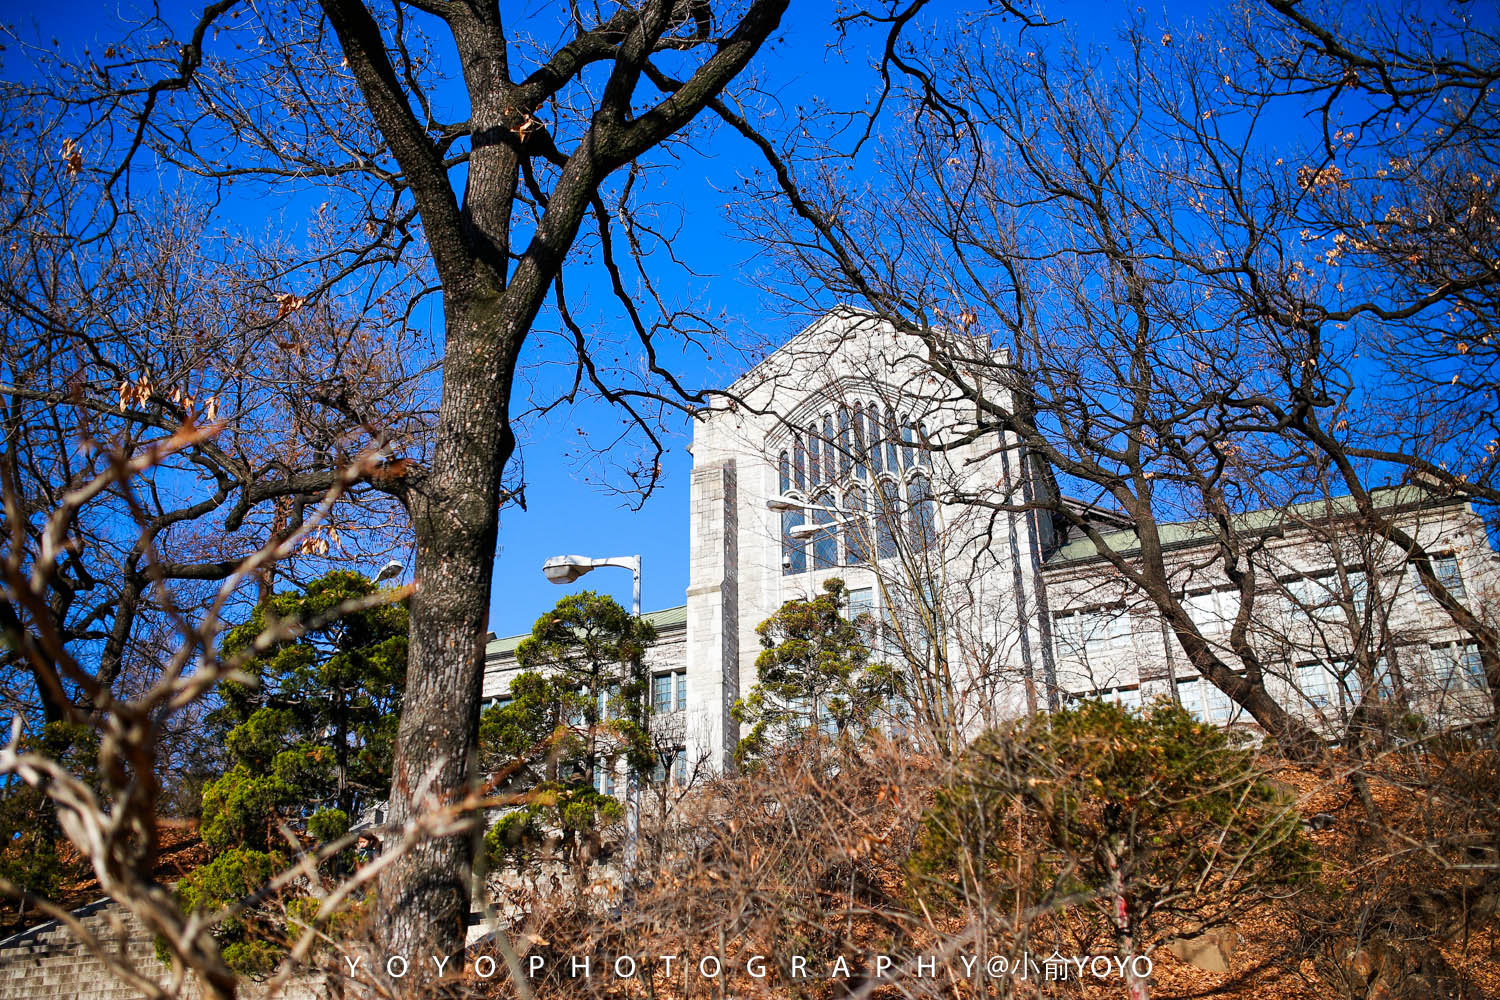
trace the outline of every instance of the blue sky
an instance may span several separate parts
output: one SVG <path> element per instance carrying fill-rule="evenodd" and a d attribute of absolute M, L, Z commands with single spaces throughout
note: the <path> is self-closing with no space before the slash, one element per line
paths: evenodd
<path fill-rule="evenodd" d="M 619 424 L 619 415 L 597 405 L 585 405 L 526 428 L 522 437 L 528 510 L 504 509 L 490 615 L 490 629 L 502 635 L 528 631 L 533 621 L 566 593 L 590 587 L 630 601 L 629 573 L 603 569 L 566 588 L 548 585 L 539 570 L 545 558 L 566 552 L 590 556 L 643 555 L 644 606 L 649 610 L 682 604 L 687 583 L 688 545 L 689 430 L 685 417 L 670 420 L 661 486 L 640 510 L 584 478 L 591 475 L 566 458 L 582 426 L 597 439 Z M 730 329 L 749 332 L 751 341 L 779 344 L 811 317 L 786 315 L 783 306 L 756 287 L 754 249 L 740 239 L 725 212 L 726 190 L 756 157 L 745 143 L 724 131 L 696 157 L 685 157 L 656 179 L 664 185 L 656 194 L 681 225 L 674 249 L 697 273 L 658 269 L 666 291 L 710 314 L 724 314 Z M 787 28 L 756 60 L 755 74 L 787 108 L 816 97 L 835 107 L 860 108 L 878 92 L 878 82 L 869 65 L 882 37 L 874 34 L 847 39 L 842 52 L 832 50 L 830 24 L 836 5 L 828 0 L 797 0 L 787 18 Z M 98 5 L 96 16 L 80 17 L 79 8 L 62 5 L 16 5 L 5 18 L 44 43 L 58 36 L 65 51 L 104 45 L 117 29 L 115 19 L 134 5 Z M 1116 20 L 1139 8 L 1056 3 L 1049 8 L 1082 36 L 1108 37 Z M 249 228 L 291 227 L 297 201 L 313 196 L 303 192 L 229 208 Z M 688 381 L 709 385 L 727 383 L 742 372 L 744 360 L 720 355 L 711 360 L 689 355 L 681 364 Z M 171 0 L 163 6 L 184 38 L 200 5 Z M 571 277 L 573 297 L 607 298 L 597 276 Z"/>

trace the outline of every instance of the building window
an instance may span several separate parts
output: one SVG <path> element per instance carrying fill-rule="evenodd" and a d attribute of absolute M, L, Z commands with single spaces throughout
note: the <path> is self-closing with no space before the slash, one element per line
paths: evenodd
<path fill-rule="evenodd" d="M 814 525 L 818 528 L 812 535 L 813 563 L 815 569 L 828 569 L 838 565 L 838 533 L 834 523 L 835 516 L 831 509 L 823 509 L 831 506 L 828 501 L 833 498 L 821 497 L 816 501 L 818 505 L 812 512 Z"/>
<path fill-rule="evenodd" d="M 1283 582 L 1293 614 L 1307 621 L 1329 624 L 1341 624 L 1345 622 L 1344 609 L 1346 601 L 1350 601 L 1357 615 L 1364 615 L 1368 593 L 1367 577 L 1363 571 L 1353 570 L 1345 572 L 1343 581 L 1333 572 L 1290 579 Z"/>
<path fill-rule="evenodd" d="M 900 470 L 900 460 L 898 456 L 898 448 L 899 442 L 895 412 L 893 408 L 887 407 L 885 414 L 886 466 L 888 471 L 895 472 Z"/>
<path fill-rule="evenodd" d="M 857 620 L 861 615 L 868 614 L 873 615 L 874 609 L 874 601 L 873 588 L 866 587 L 849 591 L 847 616 L 850 621 Z"/>
<path fill-rule="evenodd" d="M 850 453 L 851 437 L 850 430 L 851 426 L 850 413 L 847 407 L 839 406 L 838 417 L 839 426 L 838 430 L 840 477 L 847 479 L 851 471 L 851 462 Z"/>
<path fill-rule="evenodd" d="M 936 502 L 931 493 L 930 485 L 924 476 L 915 476 L 909 484 L 908 489 L 912 512 L 911 529 L 912 543 L 916 552 L 921 553 L 935 547 L 937 543 L 936 512 Z"/>
<path fill-rule="evenodd" d="M 688 776 L 686 748 L 681 746 L 659 753 L 651 779 L 654 784 L 661 785 L 670 780 L 673 786 L 683 787 L 687 784 Z"/>
<path fill-rule="evenodd" d="M 1240 602 L 1239 593 L 1234 590 L 1216 590 L 1185 595 L 1183 602 L 1184 609 L 1200 633 L 1225 631 L 1232 625 L 1238 613 Z"/>
<path fill-rule="evenodd" d="M 793 464 L 793 484 L 798 491 L 806 489 L 805 469 L 806 465 L 806 456 L 801 434 L 794 434 L 793 453 L 794 457 Z"/>
<path fill-rule="evenodd" d="M 823 481 L 820 476 L 819 443 L 816 426 L 808 427 L 808 438 L 809 486 L 814 489 Z"/>
<path fill-rule="evenodd" d="M 778 465 L 779 477 L 779 494 L 784 495 L 791 489 L 790 474 L 790 465 L 788 453 L 784 450 L 780 452 Z"/>
<path fill-rule="evenodd" d="M 652 675 L 652 710 L 659 714 L 686 709 L 686 669 Z"/>
<path fill-rule="evenodd" d="M 1129 650 L 1131 645 L 1131 628 L 1128 614 L 1118 610 L 1097 609 L 1057 615 L 1053 622 L 1054 648 L 1058 655 L 1091 660 L 1106 656 L 1114 652 Z"/>
<path fill-rule="evenodd" d="M 899 550 L 898 541 L 902 528 L 900 505 L 901 501 L 899 488 L 893 480 L 886 478 L 879 480 L 879 497 L 876 515 L 877 554 L 879 559 L 887 559 L 896 556 Z"/>
<path fill-rule="evenodd" d="M 1215 685 L 1201 677 L 1178 681 L 1177 686 L 1179 700 L 1182 707 L 1200 721 L 1220 725 L 1231 723 L 1239 719 L 1242 709 Z"/>
<path fill-rule="evenodd" d="M 798 538 L 792 534 L 793 529 L 801 526 L 804 522 L 804 513 L 799 509 L 782 512 L 782 528 L 783 572 L 786 576 L 806 572 L 806 549 L 802 539 Z"/>
<path fill-rule="evenodd" d="M 1077 701 L 1092 698 L 1113 703 L 1127 710 L 1139 710 L 1143 702 L 1139 686 L 1130 686 L 1096 690 L 1084 695 L 1069 695 L 1069 701 Z"/>
<path fill-rule="evenodd" d="M 825 481 L 832 482 L 839 478 L 838 463 L 835 453 L 836 447 L 836 441 L 833 418 L 831 414 L 825 414 L 823 418 L 823 464 Z"/>
<path fill-rule="evenodd" d="M 854 441 L 853 445 L 854 477 L 861 479 L 866 478 L 868 466 L 868 456 L 866 446 L 867 439 L 866 435 L 864 411 L 862 403 L 856 403 L 854 411 L 853 424 Z"/>
<path fill-rule="evenodd" d="M 914 450 L 915 432 L 914 425 L 909 421 L 903 421 L 902 426 L 903 450 L 903 465 L 906 470 L 911 469 L 914 459 Z"/>
<path fill-rule="evenodd" d="M 1374 675 L 1375 692 L 1378 698 L 1389 701 L 1394 699 L 1396 694 L 1394 673 L 1391 668 L 1391 660 L 1389 656 L 1383 655 L 1376 660 Z"/>
<path fill-rule="evenodd" d="M 1433 644 L 1434 662 L 1441 688 L 1444 692 L 1467 689 L 1484 691 L 1488 689 L 1479 648 L 1476 642 L 1471 640 Z"/>
<path fill-rule="evenodd" d="M 868 514 L 865 489 L 857 486 L 851 488 L 845 495 L 845 508 L 847 519 L 844 532 L 846 542 L 847 562 L 851 565 L 862 565 L 868 562 L 870 549 Z"/>
<path fill-rule="evenodd" d="M 1431 557 L 1429 561 L 1434 574 L 1438 581 L 1454 598 L 1461 599 L 1467 596 L 1456 556 L 1450 553 Z"/>
<path fill-rule="evenodd" d="M 1315 710 L 1319 712 L 1338 708 L 1342 700 L 1340 696 L 1342 685 L 1340 678 L 1333 667 L 1323 662 L 1310 662 L 1298 665 L 1296 669 L 1296 685 L 1303 699 Z"/>
<path fill-rule="evenodd" d="M 606 721 L 620 716 L 618 700 L 620 696 L 620 685 L 612 684 L 607 689 L 600 691 L 597 697 L 597 718 L 601 721 Z"/>
<path fill-rule="evenodd" d="M 603 795 L 612 796 L 616 795 L 616 761 L 612 758 L 607 761 L 597 762 L 595 767 L 593 784 L 596 791 Z"/>
<path fill-rule="evenodd" d="M 878 474 L 883 471 L 883 461 L 881 419 L 879 406 L 872 403 L 868 409 L 869 425 L 869 435 L 868 439 L 870 460 L 873 473 Z"/>

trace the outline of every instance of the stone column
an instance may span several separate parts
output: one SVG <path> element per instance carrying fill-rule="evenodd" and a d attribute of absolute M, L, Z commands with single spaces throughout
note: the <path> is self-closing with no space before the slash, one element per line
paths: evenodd
<path fill-rule="evenodd" d="M 695 468 L 691 480 L 690 578 L 687 593 L 687 749 L 689 761 L 707 760 L 714 769 L 730 770 L 739 729 L 729 712 L 739 695 L 738 538 L 736 465 L 732 457 Z"/>

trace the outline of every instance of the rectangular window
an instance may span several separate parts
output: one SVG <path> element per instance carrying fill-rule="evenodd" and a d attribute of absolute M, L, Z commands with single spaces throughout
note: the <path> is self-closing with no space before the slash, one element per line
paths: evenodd
<path fill-rule="evenodd" d="M 1110 701 L 1128 710 L 1138 710 L 1142 704 L 1141 691 L 1138 687 L 1108 689 L 1096 692 L 1093 696 L 1105 701 Z"/>
<path fill-rule="evenodd" d="M 1069 614 L 1055 618 L 1052 629 L 1055 650 L 1058 656 L 1080 658 L 1084 655 L 1083 629 L 1083 617 L 1079 614 Z"/>
<path fill-rule="evenodd" d="M 847 615 L 848 619 L 852 621 L 857 619 L 862 614 L 874 614 L 874 601 L 873 588 L 857 588 L 850 591 Z"/>
<path fill-rule="evenodd" d="M 653 712 L 660 714 L 686 709 L 686 669 L 668 672 L 654 674 L 651 680 L 651 704 Z"/>
<path fill-rule="evenodd" d="M 1381 700 L 1390 700 L 1395 698 L 1395 683 L 1389 656 L 1383 655 L 1378 658 L 1375 667 L 1375 674 L 1374 678 L 1377 695 Z"/>
<path fill-rule="evenodd" d="M 1184 709 L 1201 721 L 1216 724 L 1232 723 L 1238 719 L 1242 711 L 1239 706 L 1216 686 L 1202 677 L 1178 681 L 1177 686 L 1179 700 Z"/>
<path fill-rule="evenodd" d="M 1297 688 L 1306 704 L 1320 712 L 1337 709 L 1341 703 L 1340 693 L 1342 685 L 1337 664 L 1332 665 L 1321 662 L 1308 662 L 1297 666 L 1295 679 Z"/>
<path fill-rule="evenodd" d="M 596 764 L 594 775 L 594 789 L 601 794 L 612 796 L 616 794 L 616 776 L 615 772 L 616 762 L 612 759 L 607 761 L 601 761 Z"/>
<path fill-rule="evenodd" d="M 1430 561 L 1434 574 L 1439 582 L 1453 597 L 1461 599 L 1466 596 L 1463 582 L 1456 556 L 1451 554 L 1432 557 Z"/>
<path fill-rule="evenodd" d="M 1467 689 L 1482 691 L 1488 690 L 1478 644 L 1471 640 L 1432 645 L 1440 685 L 1445 692 Z"/>
<path fill-rule="evenodd" d="M 1326 624 L 1343 624 L 1347 622 L 1344 609 L 1347 603 L 1352 604 L 1355 613 L 1361 616 L 1365 613 L 1368 594 L 1368 580 L 1363 570 L 1347 570 L 1342 581 L 1336 571 L 1282 581 L 1290 611 L 1304 620 Z"/>
<path fill-rule="evenodd" d="M 1240 602 L 1238 592 L 1234 590 L 1215 590 L 1186 595 L 1183 600 L 1184 610 L 1201 633 L 1228 631 L 1237 616 Z"/>

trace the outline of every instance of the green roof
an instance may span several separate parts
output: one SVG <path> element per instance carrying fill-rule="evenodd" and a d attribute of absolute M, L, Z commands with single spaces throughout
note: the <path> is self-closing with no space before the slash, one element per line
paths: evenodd
<path fill-rule="evenodd" d="M 668 631 L 678 628 L 685 627 L 687 619 L 687 605 L 673 607 L 645 613 L 642 617 L 656 627 L 657 631 Z M 529 637 L 530 633 L 489 640 L 486 647 L 486 660 L 494 659 L 507 654 L 513 654 L 520 642 Z"/>
<path fill-rule="evenodd" d="M 1310 522 L 1326 521 L 1354 513 L 1357 505 L 1351 496 L 1343 496 L 1300 503 L 1286 508 L 1267 508 L 1233 516 L 1232 523 L 1236 533 L 1258 532 L 1279 527 L 1294 528 Z M 1447 506 L 1464 502 L 1458 499 L 1442 498 L 1419 486 L 1377 488 L 1370 491 L 1375 505 L 1383 509 Z M 1158 532 L 1164 549 L 1184 547 L 1210 540 L 1216 536 L 1217 528 L 1215 521 L 1205 518 L 1191 521 L 1158 524 Z M 1082 537 L 1071 541 L 1048 556 L 1045 564 L 1050 567 L 1100 558 L 1100 551 L 1089 537 Z M 1107 548 L 1125 555 L 1134 554 L 1140 548 L 1134 527 L 1101 533 L 1101 539 Z"/>

